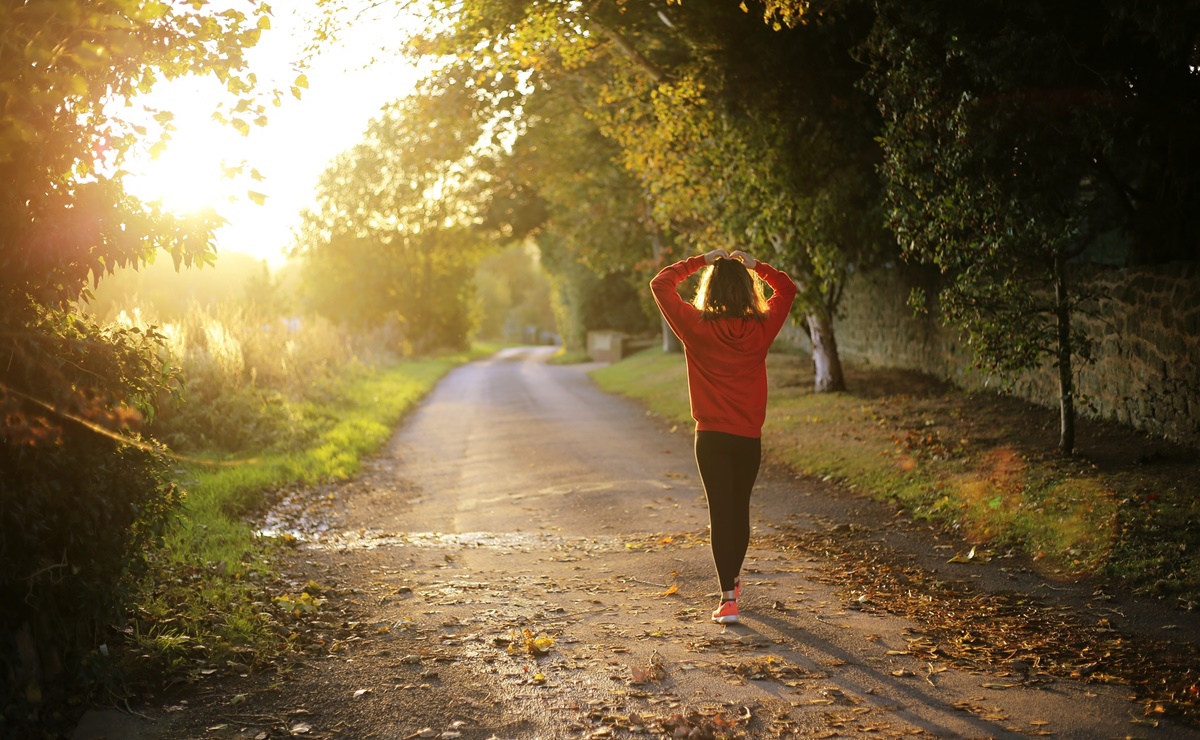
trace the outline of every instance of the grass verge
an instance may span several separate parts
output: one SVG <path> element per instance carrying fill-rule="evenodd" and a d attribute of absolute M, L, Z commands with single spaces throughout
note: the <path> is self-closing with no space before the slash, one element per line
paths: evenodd
<path fill-rule="evenodd" d="M 1198 454 L 1115 425 L 1079 420 L 1079 455 L 1064 460 L 1055 453 L 1057 414 L 1001 395 L 971 394 L 915 373 L 846 367 L 849 392 L 814 394 L 811 363 L 805 355 L 774 353 L 767 359 L 772 389 L 763 441 L 770 457 L 808 475 L 839 482 L 865 495 L 898 503 L 914 517 L 959 530 L 972 547 L 954 557 L 984 559 L 997 549 L 1018 549 L 1050 577 L 1070 580 L 1097 574 L 1189 609 L 1200 600 L 1200 478 L 1196 474 Z M 637 399 L 664 418 L 690 424 L 683 356 L 650 350 L 592 372 L 601 388 Z"/>
<path fill-rule="evenodd" d="M 548 363 L 558 365 L 566 365 L 592 362 L 591 358 L 585 351 L 579 350 L 570 351 L 565 347 L 560 347 L 554 354 L 549 357 Z"/>
<path fill-rule="evenodd" d="M 354 371 L 321 391 L 318 399 L 298 403 L 290 410 L 321 429 L 312 443 L 302 448 L 239 461 L 214 461 L 212 465 L 191 464 L 176 471 L 187 492 L 185 504 L 153 559 L 152 575 L 143 582 L 135 616 L 127 629 L 129 656 L 142 667 L 194 679 L 212 672 L 215 666 L 251 667 L 289 650 L 294 639 L 271 618 L 271 599 L 302 599 L 283 591 L 272 566 L 273 556 L 287 539 L 259 537 L 247 516 L 263 508 L 268 492 L 285 486 L 345 478 L 357 471 L 362 457 L 380 448 L 400 421 L 450 368 L 490 353 L 495 348 L 480 345 L 468 353 L 402 361 Z"/>

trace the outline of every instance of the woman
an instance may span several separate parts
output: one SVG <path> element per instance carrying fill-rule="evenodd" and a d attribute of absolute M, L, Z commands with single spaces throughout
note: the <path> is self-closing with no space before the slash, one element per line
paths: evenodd
<path fill-rule="evenodd" d="M 789 313 L 797 288 L 790 277 L 741 251 L 714 250 L 665 267 L 650 281 L 653 294 L 663 316 L 684 345 L 692 416 L 696 421 L 695 456 L 709 507 L 712 551 L 722 594 L 720 606 L 712 613 L 712 621 L 722 624 L 738 622 L 739 575 L 750 539 L 749 502 L 761 458 L 761 429 L 765 416 L 767 393 L 765 356 Z M 693 305 L 682 300 L 676 286 L 700 269 L 705 269 Z M 770 300 L 763 299 L 762 279 L 774 290 Z"/>

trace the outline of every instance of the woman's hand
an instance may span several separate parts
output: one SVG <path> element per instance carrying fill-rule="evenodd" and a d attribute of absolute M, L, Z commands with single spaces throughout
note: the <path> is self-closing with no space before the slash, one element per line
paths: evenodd
<path fill-rule="evenodd" d="M 717 259 L 726 258 L 730 257 L 730 254 L 724 248 L 717 248 L 704 254 L 705 263 L 708 265 L 712 265 Z"/>
<path fill-rule="evenodd" d="M 741 250 L 737 250 L 728 255 L 730 258 L 737 259 L 743 263 L 748 269 L 753 269 L 757 266 L 757 261 L 747 253 Z"/>

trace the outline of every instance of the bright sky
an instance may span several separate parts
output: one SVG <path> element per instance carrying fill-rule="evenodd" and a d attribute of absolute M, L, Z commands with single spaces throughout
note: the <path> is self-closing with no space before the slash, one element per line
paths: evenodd
<path fill-rule="evenodd" d="M 241 251 L 266 260 L 275 268 L 284 262 L 301 209 L 312 204 L 316 182 L 328 163 L 340 152 L 358 143 L 369 121 L 383 105 L 410 92 L 419 75 L 413 66 L 390 56 L 375 58 L 380 47 L 398 34 L 395 17 L 381 17 L 359 23 L 343 32 L 341 42 L 321 53 L 306 72 L 309 85 L 299 101 L 287 93 L 281 108 L 268 107 L 269 124 L 245 136 L 212 120 L 213 102 L 222 92 L 216 80 L 191 78 L 160 84 L 139 100 L 156 109 L 173 111 L 176 130 L 166 151 L 155 161 L 145 157 L 129 163 L 128 190 L 147 200 L 160 198 L 170 210 L 183 211 L 210 205 L 229 221 L 217 234 L 218 254 Z M 264 88 L 289 89 L 297 74 L 293 66 L 305 44 L 304 23 L 315 11 L 315 0 L 294 0 L 276 5 L 271 28 L 252 51 L 251 66 Z M 233 181 L 222 175 L 222 162 L 233 166 L 243 161 L 265 178 L 257 183 L 245 177 Z M 257 205 L 244 194 L 251 189 L 267 195 L 265 205 Z"/>

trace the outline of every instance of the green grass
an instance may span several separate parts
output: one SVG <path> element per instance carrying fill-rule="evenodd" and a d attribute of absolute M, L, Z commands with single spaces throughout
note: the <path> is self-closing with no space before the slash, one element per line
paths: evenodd
<path fill-rule="evenodd" d="M 591 376 L 603 390 L 636 399 L 660 415 L 670 420 L 683 423 L 691 420 L 684 361 L 682 354 L 668 354 L 658 350 L 650 349 L 636 354 L 620 362 L 607 365 L 592 371 Z"/>
<path fill-rule="evenodd" d="M 404 361 L 357 371 L 321 391 L 319 400 L 297 403 L 294 410 L 322 428 L 312 443 L 301 449 L 270 454 L 255 459 L 186 465 L 178 470 L 178 478 L 187 490 L 184 506 L 153 558 L 153 575 L 144 582 L 135 622 L 135 643 L 143 658 L 152 658 L 162 668 L 178 667 L 183 644 L 203 644 L 208 662 L 230 659 L 246 649 L 260 655 L 287 648 L 261 617 L 264 601 L 277 594 L 263 593 L 264 585 L 274 577 L 273 553 L 282 543 L 258 536 L 247 517 L 264 506 L 266 493 L 284 486 L 348 478 L 358 470 L 362 458 L 381 448 L 395 427 L 446 372 L 458 364 L 493 352 L 492 346 L 476 346 L 470 353 Z"/>
<path fill-rule="evenodd" d="M 560 365 L 567 365 L 591 362 L 590 356 L 584 351 L 569 351 L 564 347 L 560 347 L 548 360 L 549 364 Z"/>
<path fill-rule="evenodd" d="M 1189 601 L 1200 595 L 1195 521 L 1200 504 L 1187 491 L 1157 485 L 1142 472 L 1134 481 L 1127 472 L 1106 471 L 1084 460 L 1066 460 L 1032 445 L 1026 425 L 1036 410 L 1012 418 L 1013 409 L 996 398 L 966 394 L 949 387 L 912 393 L 902 382 L 886 393 L 872 387 L 885 371 L 863 371 L 852 385 L 867 392 L 814 393 L 806 357 L 774 353 L 767 359 L 772 386 L 764 435 L 766 454 L 806 475 L 837 482 L 873 498 L 895 502 L 917 519 L 933 521 L 957 530 L 983 551 L 1021 550 L 1051 577 L 1076 577 L 1102 573 L 1136 588 Z M 650 350 L 591 373 L 603 390 L 634 398 L 668 420 L 690 424 L 684 357 Z M 1154 493 L 1138 495 L 1139 487 Z"/>

